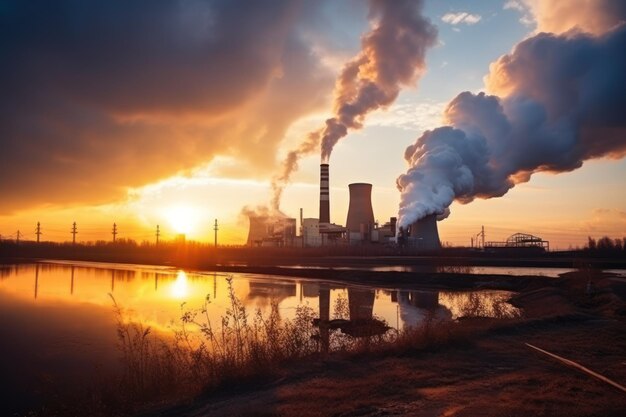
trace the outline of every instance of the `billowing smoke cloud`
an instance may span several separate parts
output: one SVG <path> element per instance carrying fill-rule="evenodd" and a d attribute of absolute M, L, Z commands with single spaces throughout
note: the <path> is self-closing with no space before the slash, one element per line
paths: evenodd
<path fill-rule="evenodd" d="M 461 93 L 449 105 L 445 113 L 449 125 L 426 132 L 405 150 L 405 158 L 409 164 L 409 170 L 396 180 L 401 194 L 399 225 L 406 226 L 428 214 L 441 213 L 455 200 L 465 204 L 476 198 L 500 197 L 517 184 L 527 182 L 535 172 L 567 172 L 579 168 L 585 160 L 596 158 L 622 158 L 626 152 L 626 25 L 621 25 L 598 37 L 583 32 L 569 32 L 563 35 L 541 33 L 518 44 L 511 54 L 502 57 L 492 65 L 485 84 L 497 95 Z"/>
<path fill-rule="evenodd" d="M 573 0 L 561 1 L 539 0 L 509 0 L 504 7 L 516 8 L 522 11 L 527 8 L 537 25 L 537 32 L 548 32 L 560 34 L 572 30 L 577 30 L 591 33 L 596 35 L 600 35 L 611 29 L 620 23 L 626 15 L 626 2 L 618 0 Z"/>
<path fill-rule="evenodd" d="M 217 155 L 233 156 L 256 177 L 273 169 L 275 151 L 290 123 L 322 106 L 334 82 L 302 32 L 314 27 L 324 31 L 324 21 L 316 18 L 325 2 L 303 2 L 299 0 L 136 0 L 27 2 L 16 0 L 0 4 L 0 185 L 0 214 L 38 204 L 102 203 L 125 196 L 128 187 L 138 187 L 208 162 Z"/>
<path fill-rule="evenodd" d="M 358 129 L 362 127 L 365 117 L 372 111 L 389 106 L 397 97 L 402 87 L 414 85 L 425 69 L 425 51 L 436 43 L 437 32 L 435 26 L 421 14 L 423 4 L 423 0 L 370 0 L 370 17 L 373 21 L 373 28 L 363 36 L 361 50 L 358 55 L 345 65 L 337 80 L 334 93 L 334 116 L 325 122 L 325 126 L 311 133 L 299 147 L 289 153 L 283 165 L 283 169 L 273 182 L 274 195 L 273 204 L 275 208 L 279 206 L 281 193 L 292 173 L 296 169 L 299 158 L 316 150 L 321 141 L 321 160 L 327 162 L 336 143 L 347 134 L 350 129 Z"/>
<path fill-rule="evenodd" d="M 365 116 L 372 111 L 390 105 L 397 97 L 402 87 L 414 84 L 425 68 L 425 54 L 427 49 L 435 44 L 437 34 L 436 29 L 429 20 L 421 15 L 422 1 L 400 0 L 395 1 L 375 0 L 371 2 L 371 16 L 379 20 L 377 26 L 362 39 L 362 51 L 357 57 L 347 64 L 338 80 L 335 103 L 335 117 L 327 120 L 322 135 L 321 152 L 322 160 L 327 161 L 336 143 L 347 134 L 348 129 L 361 129 Z"/>

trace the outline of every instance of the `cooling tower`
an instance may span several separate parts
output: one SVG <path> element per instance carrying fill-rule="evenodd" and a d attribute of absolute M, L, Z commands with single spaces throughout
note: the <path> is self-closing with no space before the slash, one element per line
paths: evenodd
<path fill-rule="evenodd" d="M 346 224 L 347 229 L 351 232 L 358 233 L 368 233 L 373 228 L 374 222 L 374 217 L 371 200 L 372 185 L 365 183 L 354 183 L 349 185 L 349 191 L 350 197 L 349 206 Z"/>
<path fill-rule="evenodd" d="M 249 246 L 260 245 L 261 241 L 267 236 L 268 220 L 268 216 L 249 215 L 249 222 L 250 222 L 248 238 L 247 243 Z"/>
<path fill-rule="evenodd" d="M 329 193 L 329 164 L 320 164 L 320 197 L 319 220 L 319 224 L 330 224 Z"/>
<path fill-rule="evenodd" d="M 441 244 L 439 238 L 437 226 L 436 216 L 434 213 L 416 221 L 416 222 L 411 225 L 410 236 L 414 243 L 419 249 L 430 250 L 436 250 L 441 249 Z"/>

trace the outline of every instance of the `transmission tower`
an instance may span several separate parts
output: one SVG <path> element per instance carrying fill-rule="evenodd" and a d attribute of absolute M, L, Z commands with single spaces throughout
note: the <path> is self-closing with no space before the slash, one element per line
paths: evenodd
<path fill-rule="evenodd" d="M 116 237 L 118 233 L 117 228 L 117 226 L 115 222 L 113 225 L 112 232 L 113 238 L 113 242 L 116 242 Z"/>
<path fill-rule="evenodd" d="M 20 239 L 21 235 L 20 231 L 18 230 L 17 229 L 16 236 L 16 244 L 19 244 Z"/>
<path fill-rule="evenodd" d="M 160 233 L 160 228 L 158 224 L 156 227 L 156 244 L 158 247 L 159 243 Z"/>
<path fill-rule="evenodd" d="M 36 240 L 38 244 L 40 241 L 40 237 L 42 233 L 41 230 L 40 222 L 37 222 L 36 230 L 35 233 L 37 237 Z"/>
<path fill-rule="evenodd" d="M 76 242 L 77 227 L 76 222 L 73 222 L 72 229 L 71 228 L 72 240 L 72 241 L 73 246 Z"/>
<path fill-rule="evenodd" d="M 484 250 L 485 246 L 485 233 L 484 226 L 485 225 L 481 226 L 481 231 L 482 243 L 482 247 Z"/>
<path fill-rule="evenodd" d="M 217 247 L 217 237 L 218 227 L 218 223 L 217 219 L 215 219 L 214 226 L 214 246 Z"/>

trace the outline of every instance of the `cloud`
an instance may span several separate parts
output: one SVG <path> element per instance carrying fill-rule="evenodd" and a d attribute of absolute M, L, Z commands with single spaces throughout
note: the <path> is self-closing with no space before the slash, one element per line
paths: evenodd
<path fill-rule="evenodd" d="M 510 0 L 505 2 L 503 6 L 503 10 L 512 10 L 517 11 L 521 13 L 521 17 L 519 18 L 519 22 L 526 26 L 532 27 L 536 25 L 536 19 L 532 11 L 530 6 L 527 1 L 523 0 Z"/>
<path fill-rule="evenodd" d="M 208 162 L 220 154 L 246 161 L 258 175 L 269 173 L 274 165 L 275 151 L 291 122 L 326 103 L 334 80 L 299 31 L 310 26 L 324 2 L 276 1 L 210 0 L 152 1 L 144 0 L 91 3 L 66 0 L 34 3 L 18 1 L 4 2 L 0 14 L 0 114 L 0 195 L 11 196 L 0 200 L 0 213 L 38 204 L 99 203 L 123 196 L 128 187 L 137 187 Z"/>
<path fill-rule="evenodd" d="M 464 24 L 468 25 L 472 25 L 477 23 L 481 20 L 481 16 L 477 14 L 471 14 L 466 12 L 462 12 L 454 13 L 451 12 L 446 14 L 440 19 L 444 22 L 453 25 Z"/>
<path fill-rule="evenodd" d="M 524 12 L 528 9 L 526 5 L 520 0 L 509 0 L 504 3 L 503 8 L 505 10 L 516 10 L 520 12 Z"/>
<path fill-rule="evenodd" d="M 442 122 L 442 113 L 446 106 L 446 102 L 423 102 L 418 104 L 402 104 L 398 103 L 391 106 L 386 110 L 372 114 L 368 120 L 368 126 L 379 126 L 401 128 L 415 132 L 423 131 L 437 127 Z"/>
<path fill-rule="evenodd" d="M 324 126 L 309 133 L 303 141 L 293 150 L 288 153 L 280 173 L 276 175 L 272 183 L 273 192 L 272 207 L 278 209 L 284 188 L 289 182 L 292 174 L 298 167 L 298 162 L 303 156 L 311 153 L 321 147 L 321 158 L 323 162 L 328 162 L 334 146 L 352 130 L 360 129 L 368 115 L 377 110 L 387 108 L 395 101 L 403 87 L 415 86 L 425 69 L 425 58 L 426 50 L 436 45 L 437 35 L 436 27 L 422 13 L 423 1 L 409 0 L 386 1 L 382 0 L 371 0 L 369 12 L 372 28 L 361 38 L 361 51 L 345 64 L 336 81 L 334 92 L 334 107 L 333 116 L 325 121 Z"/>
<path fill-rule="evenodd" d="M 486 79 L 487 90 L 492 94 L 463 92 L 450 102 L 445 112 L 447 125 L 426 132 L 405 150 L 405 158 L 409 165 L 408 171 L 396 180 L 401 194 L 399 224 L 404 227 L 429 214 L 442 212 L 454 201 L 467 204 L 477 198 L 501 197 L 517 184 L 529 181 L 532 174 L 539 172 L 562 173 L 580 168 L 585 160 L 597 158 L 623 158 L 626 154 L 626 57 L 626 23 L 599 36 L 578 32 L 559 35 L 541 33 L 518 44 L 511 53 L 503 56 L 490 66 L 490 72 Z"/>
<path fill-rule="evenodd" d="M 599 35 L 614 27 L 623 21 L 626 14 L 626 2 L 617 0 L 579 0 L 557 1 L 535 0 L 509 0 L 504 5 L 504 9 L 511 9 L 520 11 L 523 15 L 520 21 L 528 25 L 537 24 L 536 32 L 548 32 L 560 34 L 573 30 L 587 32 L 595 35 Z"/>

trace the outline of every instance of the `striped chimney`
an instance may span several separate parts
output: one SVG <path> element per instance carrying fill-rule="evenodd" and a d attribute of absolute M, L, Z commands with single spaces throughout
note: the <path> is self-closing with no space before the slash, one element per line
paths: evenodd
<path fill-rule="evenodd" d="M 320 198 L 319 221 L 320 224 L 324 223 L 329 224 L 330 222 L 329 195 L 329 164 L 321 164 L 320 167 L 321 176 L 320 177 Z"/>

